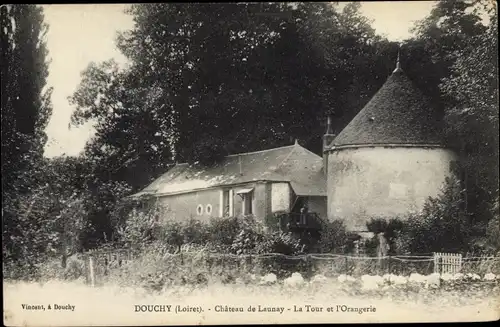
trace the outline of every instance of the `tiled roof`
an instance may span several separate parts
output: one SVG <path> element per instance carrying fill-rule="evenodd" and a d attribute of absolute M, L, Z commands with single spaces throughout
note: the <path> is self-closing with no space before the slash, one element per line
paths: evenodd
<path fill-rule="evenodd" d="M 302 195 L 312 195 L 321 196 L 326 195 L 326 182 L 322 170 L 322 158 L 297 144 L 293 145 L 255 152 L 226 156 L 222 162 L 212 167 L 199 167 L 186 164 L 178 164 L 154 181 L 140 192 L 131 196 L 138 197 L 142 195 L 152 195 L 156 196 L 187 192 L 220 186 L 239 184 L 255 181 L 273 181 L 290 182 L 297 194 Z"/>
<path fill-rule="evenodd" d="M 342 131 L 333 141 L 331 145 L 335 146 L 379 144 L 441 144 L 441 124 L 435 110 L 427 99 L 416 87 L 401 69 L 396 69 L 381 88 L 366 105 Z"/>

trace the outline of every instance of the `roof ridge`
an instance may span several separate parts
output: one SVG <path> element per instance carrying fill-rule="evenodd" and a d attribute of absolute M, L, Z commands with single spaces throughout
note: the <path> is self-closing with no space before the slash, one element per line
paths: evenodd
<path fill-rule="evenodd" d="M 249 155 L 253 154 L 266 152 L 275 150 L 288 148 L 296 146 L 294 145 L 287 145 L 289 146 L 285 146 L 268 149 L 256 151 L 249 152 L 245 152 L 233 154 L 231 154 L 224 157 L 232 157 L 245 155 Z"/>
<path fill-rule="evenodd" d="M 278 171 L 286 160 L 295 152 L 297 146 L 301 146 L 296 143 L 297 144 L 292 145 L 293 149 L 288 154 L 276 167 L 276 168 L 270 171 L 277 173 L 282 176 L 285 177 L 287 176 L 282 175 L 284 174 L 278 172 Z"/>
<path fill-rule="evenodd" d="M 317 159 L 322 159 L 322 157 L 308 149 L 299 145 L 302 149 L 311 154 L 317 157 L 319 158 Z"/>
<path fill-rule="evenodd" d="M 245 155 L 249 155 L 258 153 L 262 153 L 270 151 L 288 148 L 294 147 L 298 145 L 298 146 L 303 147 L 297 144 L 292 144 L 294 145 L 290 145 L 279 147 L 262 150 L 249 152 L 246 152 L 231 154 L 224 156 L 224 158 L 240 156 Z M 176 163 L 175 166 L 187 165 L 190 166 L 190 164 L 186 162 L 182 162 L 184 163 Z"/>

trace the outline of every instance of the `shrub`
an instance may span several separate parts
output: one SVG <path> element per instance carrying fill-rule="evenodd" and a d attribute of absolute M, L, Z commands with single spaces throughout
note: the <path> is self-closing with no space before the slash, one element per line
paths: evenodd
<path fill-rule="evenodd" d="M 272 232 L 283 230 L 285 227 L 284 223 L 283 225 L 284 219 L 283 221 L 280 217 L 287 214 L 284 210 L 280 212 L 276 212 L 272 214 L 265 217 L 265 226 Z"/>
<path fill-rule="evenodd" d="M 382 218 L 371 218 L 366 224 L 367 230 L 375 234 L 381 233 L 386 231 L 388 226 L 388 222 L 386 219 Z"/>
<path fill-rule="evenodd" d="M 191 218 L 183 224 L 181 232 L 183 236 L 183 240 L 185 244 L 193 243 L 196 244 L 206 244 L 209 239 L 208 228 L 207 224 L 195 219 Z"/>
<path fill-rule="evenodd" d="M 351 253 L 354 251 L 355 247 L 355 242 L 359 241 L 361 240 L 361 236 L 359 234 L 352 232 L 347 232 L 346 235 L 346 240 L 344 248 L 344 253 Z"/>
<path fill-rule="evenodd" d="M 470 233 L 470 225 L 469 220 L 463 209 L 463 200 L 458 181 L 452 179 L 448 179 L 444 190 L 441 194 L 434 198 L 429 198 L 425 204 L 422 212 L 410 215 L 403 225 L 397 236 L 398 240 L 395 241 L 400 252 L 409 253 L 454 252 L 465 252 L 469 250 Z"/>
<path fill-rule="evenodd" d="M 160 225 L 159 217 L 165 216 L 166 208 L 158 204 L 154 204 L 143 209 L 133 208 L 128 211 L 126 215 L 126 219 L 117 223 L 116 230 L 120 241 L 129 246 L 136 245 L 157 240 L 162 238 L 162 229 Z"/>
<path fill-rule="evenodd" d="M 184 243 L 185 238 L 183 232 L 184 232 L 182 224 L 178 222 L 170 222 L 162 227 L 162 231 L 163 237 L 162 239 L 165 244 L 174 247 L 175 249 L 179 249 Z"/>
<path fill-rule="evenodd" d="M 258 245 L 265 241 L 265 237 L 263 233 L 261 233 L 254 219 L 249 217 L 245 218 L 241 221 L 241 229 L 239 233 L 235 238 L 231 246 L 231 252 L 235 254 L 246 254 L 255 253 Z"/>
<path fill-rule="evenodd" d="M 266 233 L 263 241 L 256 248 L 257 253 L 263 254 L 264 253 L 277 253 L 290 256 L 298 254 L 302 251 L 301 247 L 300 240 L 293 237 L 291 233 L 278 232 Z M 259 267 L 267 273 L 274 273 L 281 278 L 292 273 L 294 271 L 305 271 L 307 268 L 302 260 L 295 260 L 277 256 L 273 256 L 268 258 L 259 259 Z"/>
<path fill-rule="evenodd" d="M 390 218 L 373 218 L 366 223 L 367 230 L 375 234 L 373 238 L 367 241 L 366 246 L 367 253 L 370 255 L 376 255 L 377 250 L 379 243 L 378 238 L 378 234 L 383 233 L 386 240 L 389 246 L 389 254 L 398 254 L 398 246 L 396 243 L 396 238 L 401 232 L 405 226 L 405 222 L 395 217 Z"/>
<path fill-rule="evenodd" d="M 84 279 L 86 276 L 86 269 L 83 256 L 76 254 L 67 258 L 67 264 L 65 268 L 61 267 L 61 263 L 60 259 L 55 258 L 47 260 L 41 264 L 37 265 L 37 279 L 42 281 L 53 280 L 63 280 L 72 281 L 80 279 Z"/>
<path fill-rule="evenodd" d="M 347 242 L 347 234 L 345 226 L 343 220 L 335 220 L 333 221 L 327 221 L 322 223 L 322 227 L 320 239 L 317 245 L 316 245 L 319 252 L 324 253 L 339 252 L 343 251 Z"/>
<path fill-rule="evenodd" d="M 228 217 L 226 218 L 212 218 L 209 223 L 208 229 L 207 231 L 209 235 L 209 241 L 214 245 L 223 247 L 228 248 L 232 245 L 234 240 L 240 231 L 240 223 L 237 217 Z"/>
<path fill-rule="evenodd" d="M 366 240 L 364 244 L 365 250 L 366 255 L 371 256 L 376 256 L 377 254 L 377 250 L 379 243 L 377 235 L 375 235 L 375 236 L 371 238 Z"/>
<path fill-rule="evenodd" d="M 259 243 L 256 248 L 258 253 L 278 253 L 288 255 L 293 255 L 299 253 L 301 250 L 300 240 L 294 238 L 291 233 L 273 232 L 268 234 L 263 238 L 263 242 Z"/>
<path fill-rule="evenodd" d="M 495 217 L 490 220 L 487 226 L 485 248 L 486 252 L 491 254 L 498 255 L 500 254 L 500 215 L 497 213 Z"/>

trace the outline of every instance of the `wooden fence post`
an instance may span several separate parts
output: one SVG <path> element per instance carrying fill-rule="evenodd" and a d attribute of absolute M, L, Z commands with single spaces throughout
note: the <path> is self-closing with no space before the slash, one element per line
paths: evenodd
<path fill-rule="evenodd" d="M 388 261 L 388 274 L 391 274 L 391 256 L 389 255 L 387 259 Z"/>
<path fill-rule="evenodd" d="M 313 272 L 313 261 L 309 254 L 306 254 L 306 263 L 307 267 L 308 277 L 311 277 Z"/>
<path fill-rule="evenodd" d="M 90 283 L 90 276 L 88 260 L 88 255 L 84 253 L 83 254 L 84 262 L 85 280 L 85 281 L 88 286 Z"/>
<path fill-rule="evenodd" d="M 89 265 L 90 281 L 91 287 L 95 287 L 95 281 L 94 268 L 94 264 L 92 255 L 89 255 Z"/>

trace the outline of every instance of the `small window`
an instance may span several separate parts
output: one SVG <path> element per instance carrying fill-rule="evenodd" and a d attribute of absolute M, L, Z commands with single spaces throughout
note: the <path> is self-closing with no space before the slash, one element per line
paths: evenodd
<path fill-rule="evenodd" d="M 203 207 L 200 203 L 197 208 L 197 213 L 198 215 L 202 215 L 203 213 Z"/>
<path fill-rule="evenodd" d="M 243 214 L 245 215 L 249 215 L 253 214 L 253 210 L 252 212 L 253 206 L 253 202 L 252 204 L 253 196 L 253 192 L 249 193 L 244 194 L 243 201 Z"/>
<path fill-rule="evenodd" d="M 212 212 L 212 208 L 211 204 L 207 204 L 205 210 L 206 210 L 206 214 L 211 214 Z"/>

